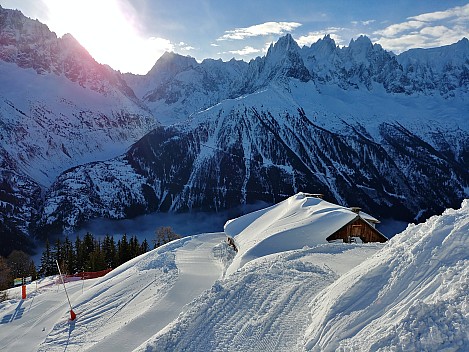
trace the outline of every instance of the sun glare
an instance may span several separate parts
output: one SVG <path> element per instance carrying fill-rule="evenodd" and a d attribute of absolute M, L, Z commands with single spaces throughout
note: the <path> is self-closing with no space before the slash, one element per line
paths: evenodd
<path fill-rule="evenodd" d="M 144 37 L 134 20 L 133 8 L 124 0 L 86 0 L 76 1 L 50 0 L 44 3 L 48 7 L 49 25 L 50 29 L 56 32 L 59 37 L 66 33 L 71 33 L 90 53 L 98 62 L 108 65 L 123 72 L 130 72 L 145 75 L 164 51 L 173 49 L 170 42 L 160 38 Z"/>

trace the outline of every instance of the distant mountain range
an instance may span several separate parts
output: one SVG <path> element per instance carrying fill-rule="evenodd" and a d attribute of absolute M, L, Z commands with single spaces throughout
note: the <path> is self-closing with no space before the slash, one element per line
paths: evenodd
<path fill-rule="evenodd" d="M 309 47 L 300 48 L 289 34 L 270 47 L 266 55 L 247 62 L 206 59 L 199 64 L 195 59 L 172 53 L 165 53 L 145 76 L 122 74 L 96 62 L 69 34 L 59 39 L 42 24 L 24 17 L 21 12 L 0 8 L 0 171 L 1 175 L 0 206 L 1 241 L 13 248 L 21 237 L 25 241 L 33 235 L 40 238 L 71 231 L 88 220 L 99 217 L 118 219 L 159 211 L 219 210 L 258 201 L 276 202 L 300 191 L 323 193 L 326 199 L 347 206 L 360 206 L 373 215 L 410 221 L 424 219 L 449 207 L 457 207 L 469 193 L 469 42 L 466 38 L 452 45 L 431 49 L 413 49 L 396 56 L 362 36 L 340 49 L 328 35 Z"/>

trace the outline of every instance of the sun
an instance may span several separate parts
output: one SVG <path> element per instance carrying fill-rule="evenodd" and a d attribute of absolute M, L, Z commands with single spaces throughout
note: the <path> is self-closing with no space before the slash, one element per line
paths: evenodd
<path fill-rule="evenodd" d="M 82 0 L 78 1 L 48 0 L 45 4 L 48 10 L 48 26 L 60 36 L 66 33 L 71 33 L 88 51 L 98 62 L 108 65 L 123 72 L 130 72 L 140 74 L 145 74 L 162 54 L 173 49 L 172 44 L 166 39 L 144 36 L 138 26 L 138 17 L 130 4 L 124 0 Z"/>

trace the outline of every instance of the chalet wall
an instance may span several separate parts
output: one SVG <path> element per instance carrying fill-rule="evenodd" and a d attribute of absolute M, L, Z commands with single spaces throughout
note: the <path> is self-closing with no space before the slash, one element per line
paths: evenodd
<path fill-rule="evenodd" d="M 350 242 L 350 237 L 359 237 L 363 243 L 374 242 L 386 242 L 388 239 L 384 236 L 371 225 L 367 222 L 358 216 L 356 218 L 340 229 L 325 239 L 328 241 L 338 240 L 342 239 L 344 243 L 345 242 Z"/>

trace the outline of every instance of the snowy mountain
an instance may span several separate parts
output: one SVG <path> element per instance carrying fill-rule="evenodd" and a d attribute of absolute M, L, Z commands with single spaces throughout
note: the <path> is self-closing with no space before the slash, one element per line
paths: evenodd
<path fill-rule="evenodd" d="M 467 54 L 467 49 L 469 42 L 467 38 L 463 39 L 452 45 L 442 47 L 423 50 L 424 49 L 412 49 L 399 55 L 397 60 L 402 66 L 403 71 L 405 75 L 405 88 L 407 92 L 421 92 L 425 94 L 430 94 L 436 90 L 445 95 L 451 96 L 455 94 L 455 90 L 460 87 L 465 87 L 463 92 L 467 93 L 467 89 L 469 80 L 469 70 Z"/>
<path fill-rule="evenodd" d="M 412 225 L 385 244 L 370 243 L 366 244 L 327 243 L 319 230 L 328 228 L 349 215 L 350 210 L 303 194 L 297 194 L 276 205 L 229 221 L 225 226 L 240 249 L 236 253 L 227 243 L 225 233 L 212 233 L 186 237 L 144 254 L 115 269 L 100 279 L 66 283 L 77 321 L 68 322 L 69 308 L 63 289 L 47 279 L 40 282 L 38 291 L 34 292 L 34 283 L 28 286 L 29 298 L 25 301 L 19 300 L 19 289 L 11 289 L 12 298 L 0 304 L 0 346 L 1 350 L 32 351 L 113 351 L 117 350 L 136 351 L 332 351 L 384 351 L 398 349 L 435 351 L 448 350 L 465 350 L 469 347 L 467 282 L 469 258 L 468 253 L 469 203 L 466 199 L 458 210 L 449 209 L 419 225 Z M 257 254 L 248 259 L 247 252 Z"/>
<path fill-rule="evenodd" d="M 299 191 L 323 193 L 327 200 L 350 206 L 360 206 L 380 217 L 411 221 L 415 218 L 423 219 L 443 209 L 448 204 L 456 204 L 466 197 L 469 182 L 468 167 L 469 134 L 467 128 L 466 102 L 423 96 L 390 98 L 386 92 L 377 93 L 364 90 L 345 92 L 340 87 L 324 88 L 319 93 L 313 83 L 291 80 L 287 85 L 272 84 L 264 90 L 234 99 L 228 99 L 191 117 L 190 121 L 176 126 L 155 129 L 132 146 L 126 154 L 115 159 L 76 167 L 61 174 L 47 192 L 40 224 L 47 232 L 59 228 L 72 229 L 82 221 L 98 217 L 123 218 L 156 211 L 218 210 L 261 201 L 273 203 Z"/>
<path fill-rule="evenodd" d="M 266 55 L 249 62 L 206 59 L 202 62 L 173 53 L 165 53 L 145 76 L 122 74 L 95 62 L 70 35 L 58 38 L 40 23 L 26 18 L 17 11 L 1 9 L 0 54 L 0 78 L 6 82 L 0 86 L 0 115 L 3 157 L 5 187 L 2 194 L 3 225 L 15 218 L 18 233 L 30 232 L 40 237 L 59 232 L 68 232 L 92 218 L 122 219 L 156 211 L 216 211 L 259 201 L 274 203 L 300 191 L 325 194 L 326 199 L 347 206 L 359 206 L 380 217 L 420 221 L 450 206 L 456 206 L 469 194 L 469 154 L 468 93 L 469 43 L 466 39 L 442 48 L 414 50 L 396 56 L 362 36 L 340 49 L 328 35 L 309 47 L 300 48 L 289 34 L 270 46 Z M 16 184 L 19 176 L 25 186 Z"/>
<path fill-rule="evenodd" d="M 108 159 L 122 153 L 133 143 L 156 125 L 154 117 L 128 86 L 120 73 L 96 62 L 82 46 L 70 35 L 59 38 L 43 24 L 25 17 L 18 11 L 0 8 L 0 157 L 2 190 L 0 197 L 2 209 L 0 221 L 3 242 L 14 241 L 18 236 L 28 235 L 41 201 L 41 194 L 61 172 L 73 166 L 96 160 Z"/>

